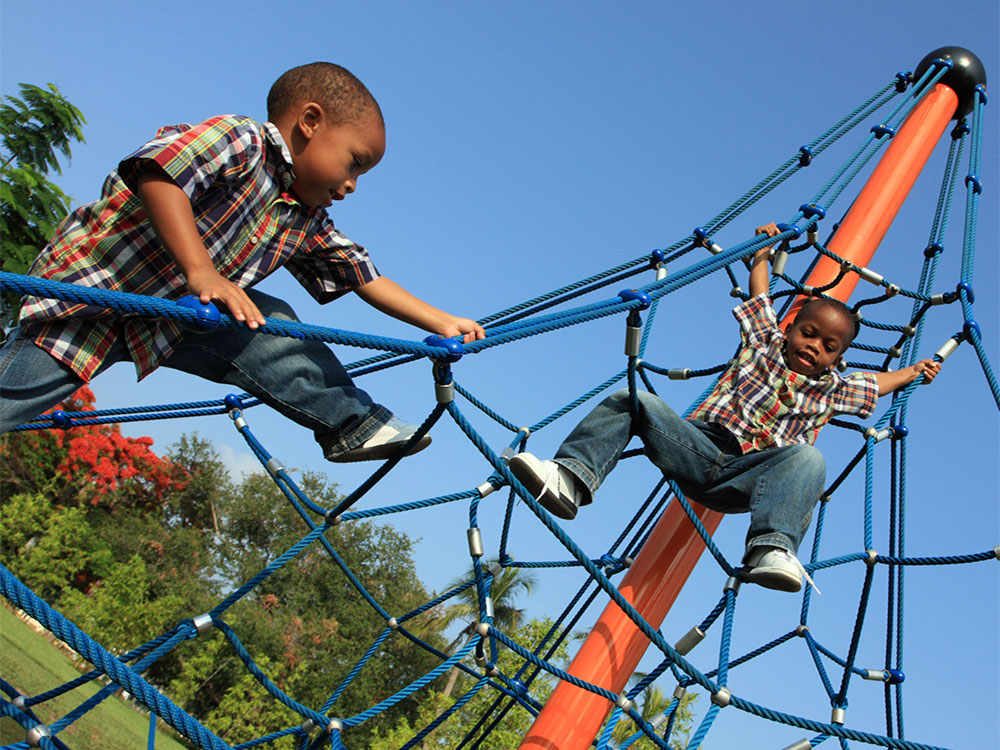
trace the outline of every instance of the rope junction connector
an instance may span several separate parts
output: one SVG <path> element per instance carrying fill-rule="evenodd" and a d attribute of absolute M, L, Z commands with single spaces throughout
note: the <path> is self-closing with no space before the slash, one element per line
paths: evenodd
<path fill-rule="evenodd" d="M 196 631 L 199 635 L 204 633 L 214 626 L 211 615 L 207 613 L 194 617 L 192 621 Z"/>
<path fill-rule="evenodd" d="M 285 466 L 276 457 L 272 457 L 267 460 L 266 467 L 269 473 L 273 476 L 277 476 L 281 472 L 285 471 Z"/>
<path fill-rule="evenodd" d="M 484 554 L 484 550 L 481 533 L 479 527 L 472 527 L 467 530 L 467 538 L 470 554 L 473 557 L 482 557 Z"/>
<path fill-rule="evenodd" d="M 723 708 L 728 706 L 730 704 L 732 693 L 727 687 L 720 687 L 718 691 L 711 696 L 711 702 Z"/>
<path fill-rule="evenodd" d="M 20 710 L 24 709 L 27 696 L 23 694 L 19 694 L 10 701 L 12 705 Z"/>
<path fill-rule="evenodd" d="M 800 205 L 799 209 L 806 219 L 818 218 L 819 221 L 826 217 L 826 208 L 819 204 L 808 203 Z"/>
<path fill-rule="evenodd" d="M 386 625 L 390 630 L 394 630 L 398 629 L 399 625 L 397 618 L 391 617 L 386 620 Z"/>
<path fill-rule="evenodd" d="M 789 254 L 783 247 L 776 252 L 772 265 L 772 276 L 779 276 L 784 273 Z"/>
<path fill-rule="evenodd" d="M 476 487 L 476 490 L 479 494 L 481 499 L 494 492 L 496 488 L 491 481 L 487 481 Z"/>
<path fill-rule="evenodd" d="M 667 265 L 666 261 L 667 255 L 662 249 L 655 249 L 651 252 L 650 265 L 656 272 L 656 281 L 660 281 L 667 277 Z"/>
<path fill-rule="evenodd" d="M 975 303 L 975 293 L 973 288 L 969 282 L 963 281 L 956 286 L 956 292 L 960 298 L 963 291 L 965 292 L 970 303 Z"/>
<path fill-rule="evenodd" d="M 43 739 L 48 739 L 53 736 L 51 731 L 46 725 L 38 724 L 27 731 L 26 740 L 31 747 L 41 747 L 41 743 Z"/>
<path fill-rule="evenodd" d="M 623 693 L 616 698 L 615 704 L 616 706 L 624 711 L 627 711 L 631 708 L 632 704 L 631 700 L 627 698 Z"/>
<path fill-rule="evenodd" d="M 877 551 L 873 549 L 867 549 L 866 552 L 867 557 L 865 558 L 865 562 L 869 567 L 873 567 L 877 563 L 877 559 L 878 555 Z"/>
<path fill-rule="evenodd" d="M 887 438 L 891 437 L 893 432 L 892 428 L 883 428 L 882 430 L 878 430 L 874 427 L 868 427 L 864 434 L 868 438 L 873 439 L 877 443 Z"/>
<path fill-rule="evenodd" d="M 731 575 L 727 580 L 723 588 L 723 593 L 731 591 L 735 594 L 739 593 L 741 582 L 737 577 Z"/>
<path fill-rule="evenodd" d="M 690 651 L 704 640 L 706 634 L 700 627 L 694 626 L 683 636 L 675 643 L 674 648 L 681 656 L 687 655 Z"/>
<path fill-rule="evenodd" d="M 882 286 L 885 277 L 866 267 L 858 267 L 857 270 L 858 275 L 863 279 L 877 286 Z"/>
<path fill-rule="evenodd" d="M 902 684 L 905 679 L 905 675 L 902 671 L 888 668 L 879 670 L 866 670 L 863 679 L 873 681 L 879 681 L 894 685 Z"/>
<path fill-rule="evenodd" d="M 435 383 L 435 396 L 437 403 L 444 404 L 448 404 L 454 401 L 455 396 L 454 381 L 447 383 Z"/>
<path fill-rule="evenodd" d="M 667 375 L 668 379 L 673 380 L 685 380 L 691 378 L 691 372 L 690 368 L 677 368 L 668 370 Z"/>
<path fill-rule="evenodd" d="M 810 165 L 812 161 L 813 155 L 812 149 L 807 145 L 803 145 L 798 149 L 800 154 L 798 163 L 800 167 L 805 167 Z"/>
<path fill-rule="evenodd" d="M 778 223 L 776 226 L 780 233 L 793 232 L 793 239 L 799 239 L 804 231 L 796 224 L 792 223 Z"/>
<path fill-rule="evenodd" d="M 951 337 L 936 351 L 934 356 L 938 358 L 943 362 L 956 350 L 959 344 L 958 335 Z"/>
<path fill-rule="evenodd" d="M 624 302 L 638 301 L 641 303 L 638 309 L 643 310 L 648 309 L 652 303 L 650 296 L 645 292 L 635 289 L 623 289 L 618 294 L 619 298 Z"/>
<path fill-rule="evenodd" d="M 809 630 L 808 626 L 803 624 L 799 624 L 793 633 L 799 637 L 805 637 L 805 635 Z"/>
<path fill-rule="evenodd" d="M 895 129 L 885 124 L 881 124 L 872 127 L 870 132 L 874 133 L 877 139 L 881 139 L 883 135 L 888 135 L 890 139 L 896 134 Z"/>
<path fill-rule="evenodd" d="M 838 707 L 832 709 L 831 716 L 831 723 L 842 726 L 845 722 L 846 718 L 846 712 L 844 708 Z"/>
<path fill-rule="evenodd" d="M 785 750 L 811 750 L 812 746 L 810 741 L 807 739 L 802 739 L 782 749 Z"/>
<path fill-rule="evenodd" d="M 448 353 L 442 358 L 448 362 L 457 362 L 466 354 L 463 344 L 456 339 L 437 335 L 431 335 L 423 339 L 424 343 L 430 346 L 444 349 Z"/>
<path fill-rule="evenodd" d="M 196 315 L 195 319 L 184 321 L 184 327 L 195 332 L 205 332 L 215 329 L 221 321 L 221 315 L 219 310 L 212 302 L 202 303 L 199 297 L 194 295 L 186 295 L 175 301 L 176 306 L 190 310 Z"/>
<path fill-rule="evenodd" d="M 66 430 L 73 426 L 72 417 L 62 410 L 56 410 L 50 415 L 54 425 L 59 429 Z"/>
<path fill-rule="evenodd" d="M 705 247 L 711 254 L 716 255 L 720 254 L 725 251 L 720 245 L 709 240 L 707 232 L 704 227 L 699 226 L 693 230 L 694 240 L 694 247 Z"/>

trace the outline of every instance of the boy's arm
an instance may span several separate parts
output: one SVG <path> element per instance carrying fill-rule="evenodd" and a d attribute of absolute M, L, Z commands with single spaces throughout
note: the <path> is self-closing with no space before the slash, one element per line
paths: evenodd
<path fill-rule="evenodd" d="M 769 253 L 772 245 L 768 245 L 758 250 L 754 255 L 748 265 L 750 271 L 749 282 L 749 293 L 752 298 L 769 292 L 770 284 L 770 276 L 768 268 Z M 773 222 L 756 229 L 755 234 L 766 234 L 772 237 L 781 232 Z"/>
<path fill-rule="evenodd" d="M 356 293 L 366 302 L 377 309 L 398 319 L 433 333 L 447 337 L 462 335 L 465 343 L 485 338 L 485 331 L 476 321 L 451 315 L 421 300 L 387 277 L 381 276 L 376 279 L 355 289 Z"/>
<path fill-rule="evenodd" d="M 924 359 L 909 367 L 894 371 L 875 373 L 879 391 L 879 396 L 883 396 L 911 383 L 922 374 L 926 384 L 932 382 L 941 368 L 941 363 L 931 359 Z"/>
<path fill-rule="evenodd" d="M 136 194 L 144 204 L 149 220 L 165 248 L 185 275 L 189 291 L 198 296 L 202 302 L 221 302 L 235 319 L 254 329 L 266 322 L 263 315 L 242 289 L 225 278 L 215 269 L 209 254 L 198 232 L 189 197 L 164 173 L 154 173 L 142 174 L 137 181 Z"/>

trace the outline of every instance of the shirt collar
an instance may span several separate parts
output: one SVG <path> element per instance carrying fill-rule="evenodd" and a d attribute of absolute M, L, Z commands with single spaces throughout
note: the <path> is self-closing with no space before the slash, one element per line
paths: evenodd
<path fill-rule="evenodd" d="M 293 162 L 291 152 L 277 127 L 272 122 L 265 122 L 263 125 L 263 131 L 266 142 L 276 150 L 281 155 L 283 164 L 282 165 L 281 174 L 282 188 L 286 190 L 289 189 L 294 180 Z"/>

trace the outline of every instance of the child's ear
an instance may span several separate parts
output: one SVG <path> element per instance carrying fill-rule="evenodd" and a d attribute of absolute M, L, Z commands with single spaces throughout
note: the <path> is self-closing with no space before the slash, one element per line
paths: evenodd
<path fill-rule="evenodd" d="M 311 139 L 315 134 L 325 116 L 325 112 L 319 104 L 314 102 L 306 102 L 299 107 L 296 125 L 305 138 Z"/>

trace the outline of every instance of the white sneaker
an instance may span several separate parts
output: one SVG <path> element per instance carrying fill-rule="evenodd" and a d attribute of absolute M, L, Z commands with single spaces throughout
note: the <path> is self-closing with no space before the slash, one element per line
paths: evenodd
<path fill-rule="evenodd" d="M 394 416 L 370 437 L 362 443 L 352 449 L 329 458 L 333 462 L 354 462 L 372 460 L 384 460 L 393 455 L 398 448 L 408 441 L 417 430 L 418 426 L 405 423 Z M 431 442 L 431 438 L 428 433 L 422 437 L 410 450 L 407 455 L 411 455 L 425 449 Z"/>
<path fill-rule="evenodd" d="M 818 594 L 821 593 L 797 557 L 786 550 L 770 546 L 752 547 L 750 555 L 746 562 L 743 576 L 746 581 L 771 589 L 795 593 L 801 590 L 803 575 Z"/>
<path fill-rule="evenodd" d="M 557 517 L 571 521 L 575 516 L 582 499 L 582 494 L 577 488 L 577 480 L 569 470 L 552 460 L 540 460 L 532 454 L 525 452 L 513 456 L 509 462 L 509 468 L 514 475 L 538 501 L 544 508 Z"/>

